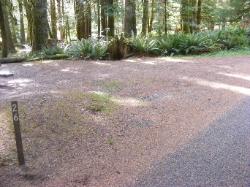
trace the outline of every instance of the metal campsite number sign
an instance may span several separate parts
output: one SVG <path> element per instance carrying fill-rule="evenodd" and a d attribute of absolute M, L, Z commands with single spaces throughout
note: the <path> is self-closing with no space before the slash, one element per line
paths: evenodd
<path fill-rule="evenodd" d="M 18 159 L 19 165 L 24 165 L 25 163 L 23 149 L 22 138 L 21 136 L 20 123 L 18 109 L 18 105 L 17 101 L 13 101 L 12 100 L 11 105 L 13 120 L 15 135 L 16 144 L 17 152 Z"/>

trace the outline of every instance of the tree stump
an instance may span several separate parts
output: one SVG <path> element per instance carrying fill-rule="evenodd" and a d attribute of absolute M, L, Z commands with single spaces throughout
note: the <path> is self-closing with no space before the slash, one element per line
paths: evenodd
<path fill-rule="evenodd" d="M 125 37 L 122 34 L 120 37 L 116 35 L 111 41 L 108 47 L 108 51 L 111 59 L 114 60 L 120 60 L 124 58 L 128 53 L 129 50 L 128 43 Z"/>

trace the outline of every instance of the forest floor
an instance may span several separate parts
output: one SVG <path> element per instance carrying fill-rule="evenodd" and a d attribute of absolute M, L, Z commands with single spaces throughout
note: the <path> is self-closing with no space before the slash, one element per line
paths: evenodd
<path fill-rule="evenodd" d="M 108 186 L 132 186 L 151 169 L 156 162 L 176 152 L 209 128 L 213 123 L 236 106 L 243 100 L 250 96 L 250 56 L 242 57 L 164 58 L 134 58 L 117 61 L 44 61 L 28 63 L 3 65 L 0 69 L 7 69 L 14 72 L 14 77 L 0 78 L 0 187 L 15 186 Z M 10 111 L 10 104 L 12 100 L 18 100 L 25 153 L 26 164 L 28 169 L 24 171 L 16 166 L 16 155 Z"/>

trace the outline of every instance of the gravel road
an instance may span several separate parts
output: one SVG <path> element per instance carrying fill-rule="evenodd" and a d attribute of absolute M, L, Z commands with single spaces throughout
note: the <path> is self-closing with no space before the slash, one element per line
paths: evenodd
<path fill-rule="evenodd" d="M 125 59 L 121 61 L 53 61 L 48 60 L 29 63 L 3 65 L 0 69 L 6 69 L 15 74 L 10 77 L 0 77 L 0 187 L 58 187 L 71 186 L 106 187 L 171 186 L 222 186 L 249 187 L 250 130 L 249 126 L 250 112 L 250 56 L 241 56 L 237 57 L 185 58 L 149 58 L 145 57 Z M 19 102 L 21 124 L 26 162 L 28 169 L 25 174 L 16 165 L 15 143 L 12 135 L 13 128 L 9 109 L 12 99 Z M 101 101 L 105 106 L 101 108 L 113 110 L 91 111 L 86 94 L 94 94 L 101 95 L 106 94 L 106 100 L 93 98 L 92 103 Z"/>
<path fill-rule="evenodd" d="M 214 122 L 209 128 L 192 141 L 186 144 L 183 148 L 154 164 L 154 168 L 142 177 L 140 178 L 138 182 L 134 187 L 156 187 L 179 186 L 226 186 L 250 186 L 250 99 L 243 102 L 219 119 Z"/>

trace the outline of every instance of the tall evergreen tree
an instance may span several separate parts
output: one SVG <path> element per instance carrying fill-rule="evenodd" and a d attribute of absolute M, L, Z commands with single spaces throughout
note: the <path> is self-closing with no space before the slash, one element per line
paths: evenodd
<path fill-rule="evenodd" d="M 130 37 L 134 34 L 135 35 L 137 34 L 136 21 L 136 2 L 133 0 L 126 0 L 125 3 L 125 13 L 124 28 L 124 32 L 126 36 Z"/>
<path fill-rule="evenodd" d="M 25 37 L 24 21 L 23 8 L 23 0 L 18 0 L 19 13 L 20 17 L 20 40 L 21 44 L 24 44 L 26 40 Z"/>
<path fill-rule="evenodd" d="M 2 45 L 3 43 L 2 48 L 2 57 L 4 58 L 8 56 L 8 48 L 7 35 L 5 25 L 6 25 L 5 22 L 5 17 L 7 16 L 4 16 L 3 5 L 1 1 L 0 2 L 0 27 L 1 31 Z"/>
<path fill-rule="evenodd" d="M 51 34 L 53 39 L 57 39 L 57 20 L 56 7 L 55 0 L 50 0 L 50 7 L 51 23 Z"/>
<path fill-rule="evenodd" d="M 146 35 L 148 27 L 148 20 L 149 16 L 148 11 L 149 4 L 148 0 L 143 0 L 143 11 L 142 26 L 142 34 L 145 35 Z"/>
<path fill-rule="evenodd" d="M 48 36 L 48 28 L 47 9 L 47 0 L 33 0 L 32 3 L 33 7 L 32 8 L 32 20 L 33 18 L 32 27 L 32 49 L 33 51 L 37 51 L 41 50 L 45 47 L 47 46 Z"/>
<path fill-rule="evenodd" d="M 76 25 L 77 33 L 77 37 L 80 41 L 83 38 L 89 38 L 91 35 L 91 5 L 90 1 L 85 1 L 85 2 L 81 0 L 76 0 L 75 3 L 75 11 L 77 24 Z"/>

